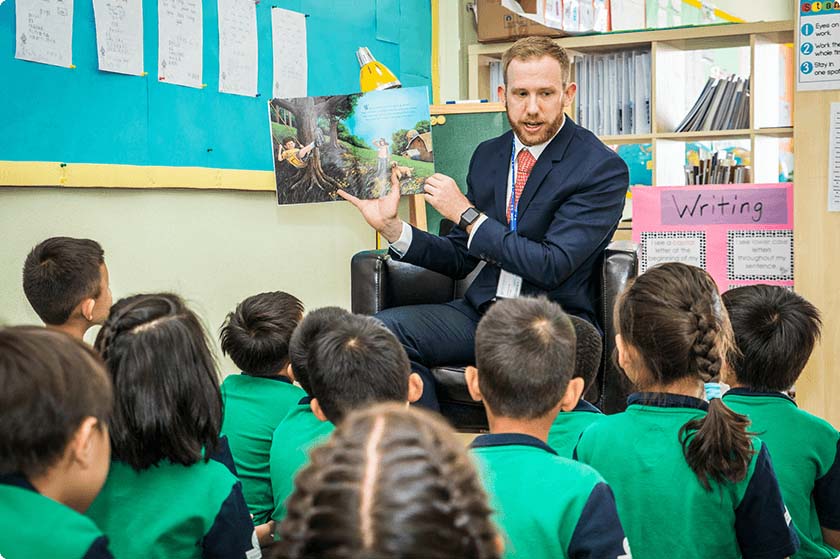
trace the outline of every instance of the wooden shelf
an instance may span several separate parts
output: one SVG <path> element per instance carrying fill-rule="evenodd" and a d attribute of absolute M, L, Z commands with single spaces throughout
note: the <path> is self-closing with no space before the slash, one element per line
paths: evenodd
<path fill-rule="evenodd" d="M 741 129 L 739 130 L 722 130 L 700 131 L 665 133 L 657 133 L 655 136 L 656 139 L 669 140 L 682 140 L 686 141 L 695 140 L 715 139 L 740 138 L 749 139 L 751 135 L 752 131 L 748 129 Z"/>
<path fill-rule="evenodd" d="M 793 137 L 793 126 L 789 127 L 777 127 L 759 128 L 754 130 L 754 134 L 758 136 L 786 137 Z"/>
<path fill-rule="evenodd" d="M 599 136 L 599 139 L 606 144 L 610 145 L 617 144 L 642 144 L 651 143 L 653 139 L 653 135 L 649 134 L 629 134 L 625 135 L 609 135 Z"/>

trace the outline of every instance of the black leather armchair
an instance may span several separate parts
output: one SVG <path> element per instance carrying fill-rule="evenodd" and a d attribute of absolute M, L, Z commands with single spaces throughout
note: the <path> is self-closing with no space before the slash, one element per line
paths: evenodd
<path fill-rule="evenodd" d="M 444 303 L 462 296 L 473 279 L 472 275 L 458 281 L 429 270 L 395 260 L 383 251 L 365 251 L 355 254 L 351 262 L 351 305 L 354 313 L 371 315 L 390 307 L 418 304 Z M 617 297 L 630 279 L 636 276 L 638 267 L 636 245 L 629 241 L 614 241 L 607 248 L 601 263 L 601 282 L 598 306 L 600 323 L 605 333 L 605 345 L 600 369 L 595 381 L 584 396 L 608 414 L 622 411 L 626 406 L 626 398 L 631 389 L 629 381 L 613 362 L 615 332 L 612 311 Z M 442 413 L 456 428 L 466 431 L 487 430 L 487 421 L 482 405 L 472 400 L 467 390 L 462 367 L 441 367 L 431 369 L 437 383 L 436 390 Z"/>

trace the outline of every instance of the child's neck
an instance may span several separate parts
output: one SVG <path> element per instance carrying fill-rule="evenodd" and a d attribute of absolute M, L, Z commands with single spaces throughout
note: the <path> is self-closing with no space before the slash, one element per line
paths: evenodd
<path fill-rule="evenodd" d="M 84 335 L 91 326 L 91 324 L 85 321 L 86 322 L 74 321 L 72 319 L 65 323 L 60 325 L 47 325 L 46 328 L 62 332 L 80 341 L 84 341 Z"/>
<path fill-rule="evenodd" d="M 529 435 L 539 439 L 544 442 L 547 441 L 548 435 L 553 419 L 545 417 L 531 420 L 527 420 L 497 416 L 488 413 L 488 422 L 491 434 L 506 434 L 513 433 Z"/>
<path fill-rule="evenodd" d="M 704 385 L 701 380 L 694 378 L 685 378 L 671 383 L 658 383 L 644 387 L 644 392 L 668 393 L 688 396 L 702 399 L 704 394 Z"/>

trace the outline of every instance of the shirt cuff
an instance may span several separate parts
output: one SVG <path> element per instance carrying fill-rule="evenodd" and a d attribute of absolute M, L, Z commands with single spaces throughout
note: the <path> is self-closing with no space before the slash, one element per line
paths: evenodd
<path fill-rule="evenodd" d="M 471 229 L 468 239 L 467 244 L 467 248 L 469 249 L 474 236 L 479 227 L 482 223 L 488 219 L 488 218 L 485 214 L 481 214 L 476 220 Z"/>
<path fill-rule="evenodd" d="M 389 248 L 397 253 L 402 258 L 409 249 L 413 236 L 413 232 L 411 227 L 408 223 L 404 222 L 402 224 L 402 231 L 400 237 L 392 243 L 389 243 Z"/>

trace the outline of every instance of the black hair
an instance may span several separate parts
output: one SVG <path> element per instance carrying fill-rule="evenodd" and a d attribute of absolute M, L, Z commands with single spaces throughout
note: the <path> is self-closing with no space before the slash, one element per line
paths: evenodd
<path fill-rule="evenodd" d="M 544 298 L 505 299 L 495 303 L 479 322 L 476 332 L 475 343 L 479 387 L 486 405 L 495 415 L 520 419 L 534 419 L 546 415 L 560 402 L 574 371 L 575 357 L 575 333 L 570 319 L 559 305 Z"/>
<path fill-rule="evenodd" d="M 323 307 L 309 312 L 295 329 L 289 343 L 289 355 L 295 379 L 307 394 L 312 395 L 309 379 L 309 371 L 311 370 L 310 357 L 313 345 L 318 336 L 351 315 L 348 311 L 339 307 Z"/>
<path fill-rule="evenodd" d="M 97 336 L 95 347 L 102 355 L 114 384 L 116 401 L 110 432 L 113 458 L 128 464 L 138 472 L 166 460 L 179 464 L 190 465 L 206 459 L 216 450 L 222 418 L 222 404 L 217 372 L 204 330 L 198 318 L 176 294 L 161 293 L 137 295 L 120 300 L 112 307 L 110 315 Z"/>
<path fill-rule="evenodd" d="M 101 266 L 104 262 L 104 251 L 97 242 L 89 239 L 78 239 L 67 237 L 54 237 L 45 240 L 34 247 L 26 258 L 23 269 L 23 290 L 29 302 L 41 320 L 47 325 L 60 325 L 66 322 L 77 305 L 85 299 L 99 297 L 101 290 Z"/>
<path fill-rule="evenodd" d="M 410 371 L 410 363 L 404 349 L 391 332 L 376 318 L 350 314 L 340 322 L 322 332 L 314 341 L 309 362 L 308 378 L 312 397 L 317 399 L 322 411 L 329 421 L 337 424 L 348 412 L 376 402 L 407 400 Z"/>
<path fill-rule="evenodd" d="M 820 335 L 822 323 L 817 308 L 799 295 L 782 287 L 766 285 L 755 285 L 736 288 L 726 292 L 722 297 L 730 317 L 737 349 L 728 352 L 727 360 L 738 382 L 759 391 L 785 391 L 791 388 L 803 370 Z"/>
<path fill-rule="evenodd" d="M 0 475 L 20 472 L 29 477 L 41 475 L 60 459 L 77 429 L 87 417 L 94 417 L 104 425 L 108 424 L 113 402 L 111 383 L 98 356 L 87 346 L 63 333 L 35 327 L 12 327 L 0 329 Z"/>
<path fill-rule="evenodd" d="M 685 379 L 693 379 L 699 384 L 718 378 L 723 362 L 723 357 L 732 345 L 731 326 L 714 280 L 702 269 L 673 261 L 653 267 L 630 283 L 617 302 L 615 323 L 623 341 L 637 350 L 649 378 L 640 379 L 641 386 L 657 384 L 669 384 Z M 705 489 L 710 489 L 709 480 L 737 482 L 745 479 L 754 451 L 750 435 L 747 431 L 749 419 L 729 409 L 719 397 L 710 402 L 707 416 L 687 422 L 681 429 L 679 435 L 687 462 Z"/>
<path fill-rule="evenodd" d="M 584 379 L 584 392 L 591 387 L 599 370 L 603 348 L 603 340 L 599 331 L 589 322 L 577 316 L 569 315 L 575 332 L 576 345 L 575 354 L 575 366 L 572 378 L 580 378 Z"/>
<path fill-rule="evenodd" d="M 288 293 L 277 291 L 255 295 L 247 298 L 237 305 L 235 311 L 228 314 L 220 332 L 221 348 L 245 374 L 264 377 L 276 375 L 289 364 L 289 341 L 293 332 L 303 316 L 303 305 L 301 301 Z"/>
<path fill-rule="evenodd" d="M 311 461 L 295 479 L 295 488 L 288 501 L 288 513 L 279 527 L 280 538 L 275 559 L 299 559 L 315 557 L 372 558 L 422 557 L 426 559 L 495 559 L 499 557 L 495 530 L 487 497 L 467 452 L 450 427 L 431 413 L 396 404 L 380 404 L 349 415 L 325 444 L 313 451 Z"/>

